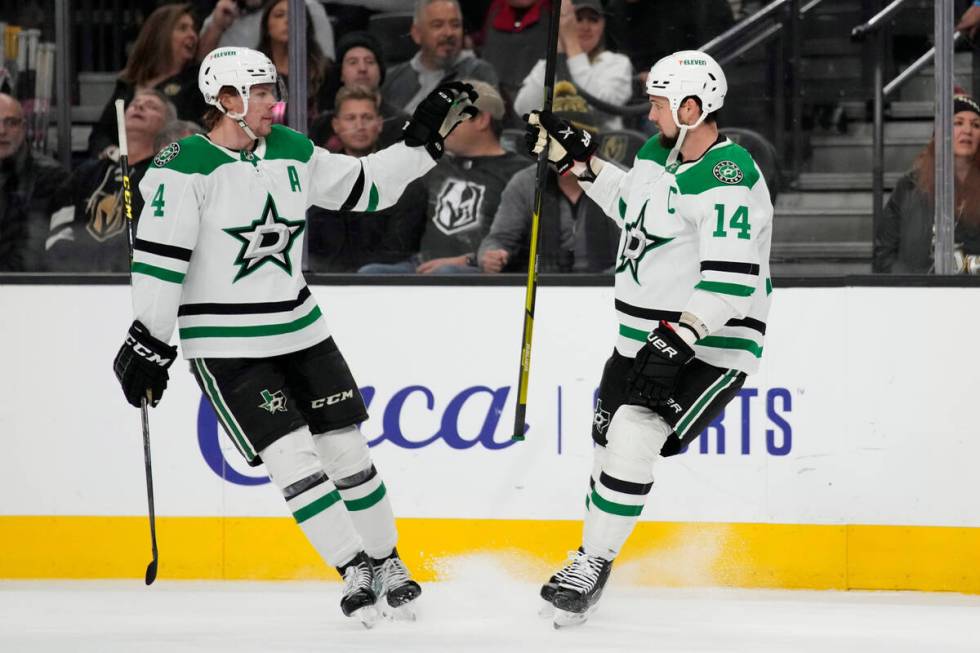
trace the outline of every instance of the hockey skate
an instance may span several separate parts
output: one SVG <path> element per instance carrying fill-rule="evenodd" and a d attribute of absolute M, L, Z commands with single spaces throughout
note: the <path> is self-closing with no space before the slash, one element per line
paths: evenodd
<path fill-rule="evenodd" d="M 370 558 L 363 551 L 343 567 L 337 567 L 345 582 L 341 603 L 341 608 L 345 616 L 359 619 L 366 628 L 372 628 L 378 619 L 377 596 L 373 588 L 375 581 L 374 572 Z"/>
<path fill-rule="evenodd" d="M 421 593 L 421 588 L 418 583 L 411 579 L 408 570 L 395 549 L 389 557 L 381 560 L 373 560 L 375 571 L 374 588 L 378 598 L 378 603 L 383 615 L 390 620 L 407 621 L 414 621 L 416 617 L 414 606 L 414 601 Z"/>
<path fill-rule="evenodd" d="M 553 625 L 557 629 L 583 624 L 595 610 L 611 570 L 612 562 L 580 551 L 570 553 L 568 564 L 554 576 L 559 578 L 552 600 L 555 609 Z"/>
<path fill-rule="evenodd" d="M 540 595 L 543 602 L 538 613 L 540 617 L 545 618 L 552 619 L 554 615 L 554 607 L 553 603 L 554 597 L 560 583 L 572 565 L 568 564 L 550 577 L 548 581 L 541 586 Z M 569 552 L 569 560 L 583 552 L 581 545 L 576 552 Z"/>

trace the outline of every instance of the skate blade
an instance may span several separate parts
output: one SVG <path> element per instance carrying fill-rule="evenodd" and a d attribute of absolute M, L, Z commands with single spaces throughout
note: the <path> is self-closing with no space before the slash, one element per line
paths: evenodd
<path fill-rule="evenodd" d="M 414 606 L 414 601 L 397 606 L 384 605 L 382 609 L 383 615 L 388 621 L 401 622 L 412 622 L 416 621 L 416 614 Z"/>
<path fill-rule="evenodd" d="M 583 613 L 578 613 L 566 611 L 558 608 L 554 608 L 554 614 L 553 625 L 556 630 L 578 626 L 584 624 L 595 610 L 595 605 Z"/>
<path fill-rule="evenodd" d="M 553 619 L 555 614 L 555 607 L 551 602 L 541 599 L 541 604 L 538 611 L 538 617 L 545 619 Z"/>
<path fill-rule="evenodd" d="M 351 613 L 350 617 L 359 620 L 366 629 L 370 629 L 374 627 L 380 618 L 377 608 L 373 605 L 365 606 Z"/>

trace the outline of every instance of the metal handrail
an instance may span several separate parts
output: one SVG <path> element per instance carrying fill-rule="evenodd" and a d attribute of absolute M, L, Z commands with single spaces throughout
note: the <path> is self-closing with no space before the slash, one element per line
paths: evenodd
<path fill-rule="evenodd" d="M 892 0 L 894 1 L 866 22 L 853 28 L 851 34 L 852 41 L 860 41 L 864 39 L 868 36 L 877 32 L 880 28 L 882 24 L 904 4 L 905 0 Z"/>
<path fill-rule="evenodd" d="M 911 64 L 890 82 L 884 86 L 883 91 L 884 96 L 887 97 L 907 83 L 909 79 L 934 59 L 935 55 L 935 47 L 933 46 L 917 60 Z M 953 35 L 953 43 L 954 47 L 958 43 L 962 36 L 961 32 L 955 31 Z"/>
<path fill-rule="evenodd" d="M 723 44 L 750 28 L 773 12 L 787 4 L 790 0 L 774 0 L 751 16 L 740 22 L 713 39 L 701 46 L 699 50 L 709 54 Z"/>

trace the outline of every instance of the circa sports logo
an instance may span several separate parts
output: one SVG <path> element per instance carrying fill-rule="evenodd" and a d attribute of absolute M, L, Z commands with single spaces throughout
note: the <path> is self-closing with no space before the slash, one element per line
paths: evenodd
<path fill-rule="evenodd" d="M 713 173 L 716 178 L 723 183 L 731 185 L 737 184 L 743 180 L 744 175 L 739 166 L 731 160 L 726 160 L 718 163 L 713 169 Z"/>
<path fill-rule="evenodd" d="M 446 235 L 451 235 L 477 227 L 479 223 L 486 190 L 485 185 L 459 179 L 449 178 L 444 183 L 437 197 L 433 221 L 439 230 Z"/>

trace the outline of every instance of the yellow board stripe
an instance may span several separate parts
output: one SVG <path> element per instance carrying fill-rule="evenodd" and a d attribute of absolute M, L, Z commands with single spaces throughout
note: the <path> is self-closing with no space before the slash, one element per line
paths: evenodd
<path fill-rule="evenodd" d="M 630 583 L 661 586 L 717 586 L 761 588 L 866 589 L 949 591 L 980 594 L 980 528 L 859 525 L 821 525 L 640 522 L 617 562 L 617 573 Z M 336 572 L 321 561 L 291 518 L 157 517 L 161 579 L 338 579 Z M 142 578 L 150 553 L 146 517 L 0 516 L 0 579 L 47 579 Z M 581 540 L 581 521 L 466 520 L 462 519 L 399 519 L 399 552 L 421 582 L 445 578 L 446 561 L 457 556 L 491 554 L 515 575 L 530 580 L 546 579 Z"/>

